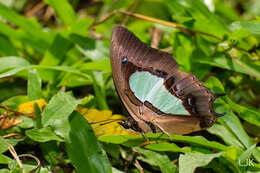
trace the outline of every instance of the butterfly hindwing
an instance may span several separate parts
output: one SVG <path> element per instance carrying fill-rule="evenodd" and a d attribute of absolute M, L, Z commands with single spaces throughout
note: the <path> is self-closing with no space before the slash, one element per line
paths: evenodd
<path fill-rule="evenodd" d="M 151 104 L 162 112 L 166 113 L 167 114 L 177 114 L 190 115 L 190 114 L 185 108 L 183 105 L 182 100 L 178 98 L 169 92 L 166 88 L 164 84 L 164 79 L 155 75 L 152 74 L 146 71 L 141 71 L 143 72 L 136 72 L 131 75 L 129 81 L 130 89 L 134 92 L 136 97 L 143 102 L 147 101 L 151 103 Z"/>
<path fill-rule="evenodd" d="M 210 127 L 216 120 L 217 115 L 214 111 L 214 102 L 216 95 L 207 88 L 203 86 L 199 80 L 192 74 L 180 71 L 176 62 L 170 54 L 154 49 L 143 43 L 132 33 L 123 27 L 120 26 L 115 28 L 112 35 L 110 52 L 111 56 L 111 65 L 113 78 L 117 92 L 123 104 L 133 119 L 144 132 L 152 132 L 160 130 L 179 134 L 188 133 Z"/>

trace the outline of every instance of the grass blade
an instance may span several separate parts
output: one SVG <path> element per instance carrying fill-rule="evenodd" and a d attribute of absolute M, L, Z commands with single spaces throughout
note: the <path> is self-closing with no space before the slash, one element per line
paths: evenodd
<path fill-rule="evenodd" d="M 76 15 L 74 11 L 74 10 L 70 4 L 67 0 L 45 0 L 45 2 L 54 8 L 56 13 L 64 24 L 69 26 L 71 24 L 77 19 Z"/>
<path fill-rule="evenodd" d="M 31 69 L 33 70 L 29 70 L 28 79 L 28 96 L 30 101 L 36 100 L 42 98 L 41 87 L 42 86 L 41 79 L 36 69 Z"/>

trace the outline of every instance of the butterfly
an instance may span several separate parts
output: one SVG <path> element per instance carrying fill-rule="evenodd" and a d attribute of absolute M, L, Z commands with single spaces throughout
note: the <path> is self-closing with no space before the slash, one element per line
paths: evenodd
<path fill-rule="evenodd" d="M 161 132 L 168 134 L 186 134 L 211 127 L 216 121 L 218 117 L 225 115 L 214 112 L 214 100 L 225 94 L 216 94 L 210 91 L 210 89 L 204 86 L 195 75 L 179 70 L 178 65 L 174 58 L 169 54 L 150 47 L 139 40 L 132 32 L 121 26 L 114 27 L 111 40 L 110 54 L 112 73 L 115 88 L 120 99 L 130 116 L 119 124 L 126 129 L 130 129 L 143 134 L 150 132 L 156 133 Z"/>

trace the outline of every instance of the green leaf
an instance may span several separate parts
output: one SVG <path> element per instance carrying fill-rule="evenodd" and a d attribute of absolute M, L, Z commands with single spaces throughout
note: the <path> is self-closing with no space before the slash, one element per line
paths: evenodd
<path fill-rule="evenodd" d="M 226 99 L 230 106 L 234 111 L 238 113 L 239 117 L 247 121 L 260 127 L 260 112 L 253 108 L 248 108 L 245 106 L 234 103 L 231 99 L 228 98 Z"/>
<path fill-rule="evenodd" d="M 11 37 L 15 37 L 17 39 L 22 41 L 22 42 L 27 44 L 34 48 L 42 53 L 47 49 L 52 39 L 52 35 L 48 32 L 43 31 L 40 24 L 34 19 L 27 19 L 23 16 L 18 14 L 13 10 L 0 3 L 0 16 L 8 21 L 13 24 L 21 28 L 21 31 L 17 31 L 13 29 L 9 26 L 2 22 L 0 22 L 0 31 L 6 34 Z"/>
<path fill-rule="evenodd" d="M 248 159 L 250 159 L 251 156 L 256 147 L 256 143 L 255 145 L 253 145 L 250 147 L 239 156 L 238 160 L 240 164 L 244 164 Z"/>
<path fill-rule="evenodd" d="M 124 173 L 124 172 L 117 169 L 113 167 L 112 168 L 112 172 L 115 173 Z"/>
<path fill-rule="evenodd" d="M 23 122 L 17 125 L 21 128 L 28 129 L 30 128 L 33 128 L 34 126 L 34 120 L 31 118 L 29 118 L 25 116 L 21 116 L 20 118 L 19 116 L 19 120 L 22 120 Z"/>
<path fill-rule="evenodd" d="M 121 144 L 126 143 L 131 140 L 135 140 L 142 139 L 142 137 L 138 136 L 121 135 L 106 135 L 104 136 L 100 136 L 98 139 L 103 142 L 117 144 Z"/>
<path fill-rule="evenodd" d="M 91 50 L 95 49 L 95 45 L 96 41 L 93 39 L 89 38 L 76 34 L 73 33 L 69 35 L 70 40 L 74 43 L 81 47 L 81 48 L 86 50 L 91 49 Z"/>
<path fill-rule="evenodd" d="M 236 161 L 240 153 L 241 155 L 242 151 L 237 150 L 237 148 L 233 146 L 230 146 L 226 151 L 223 156 L 233 163 Z"/>
<path fill-rule="evenodd" d="M 73 43 L 69 40 L 65 38 L 59 34 L 57 34 L 54 39 L 51 45 L 45 54 L 41 62 L 40 61 L 40 65 L 55 66 L 60 64 L 64 61 L 66 57 L 66 53 L 70 50 L 73 45 Z M 40 72 L 40 76 L 45 80 L 53 80 L 53 79 L 55 75 L 57 76 L 58 74 L 53 71 L 41 70 Z"/>
<path fill-rule="evenodd" d="M 41 142 L 45 142 L 53 140 L 59 141 L 63 141 L 63 139 L 54 134 L 54 133 L 50 127 L 43 127 L 45 128 L 37 129 L 28 130 L 25 132 L 27 136 L 35 141 Z"/>
<path fill-rule="evenodd" d="M 28 96 L 21 96 L 17 95 L 19 96 L 15 96 L 8 99 L 2 102 L 1 105 L 5 106 L 12 109 L 16 110 L 18 109 L 18 105 L 19 105 L 21 104 L 29 101 Z"/>
<path fill-rule="evenodd" d="M 10 170 L 4 168 L 0 170 L 0 173 L 10 173 Z"/>
<path fill-rule="evenodd" d="M 89 95 L 83 98 L 81 104 L 84 105 L 88 103 L 94 99 L 94 96 L 90 94 Z"/>
<path fill-rule="evenodd" d="M 207 129 L 210 133 L 218 136 L 223 140 L 226 144 L 235 146 L 241 149 L 245 148 L 244 147 L 239 140 L 235 137 L 233 133 L 224 126 L 218 124 L 214 124 L 211 128 Z"/>
<path fill-rule="evenodd" d="M 35 102 L 33 106 L 34 106 L 34 110 L 36 118 L 36 119 L 35 122 L 36 120 L 36 125 L 35 126 L 37 129 L 42 128 L 41 115 L 41 111 L 38 104 Z"/>
<path fill-rule="evenodd" d="M 7 164 L 12 160 L 10 158 L 2 154 L 0 154 L 0 164 Z"/>
<path fill-rule="evenodd" d="M 171 135 L 173 141 L 178 141 L 187 143 L 200 145 L 205 147 L 212 148 L 219 150 L 224 151 L 228 149 L 228 147 L 220 143 L 213 141 L 209 141 L 205 138 L 201 136 L 187 136 L 175 135 Z M 158 134 L 149 134 L 146 136 L 151 137 L 159 137 Z M 168 137 L 164 135 L 160 138 L 168 138 Z"/>
<path fill-rule="evenodd" d="M 172 15 L 174 19 L 181 23 L 183 22 L 183 18 L 192 17 L 195 23 L 191 25 L 187 24 L 185 25 L 192 29 L 198 30 L 215 35 L 216 36 L 222 37 L 227 33 L 228 29 L 226 25 L 220 20 L 219 20 L 218 16 L 217 16 L 211 12 L 209 10 L 202 1 L 184 0 L 180 1 L 176 1 L 166 0 L 166 5 L 168 6 L 169 10 Z"/>
<path fill-rule="evenodd" d="M 85 86 L 90 85 L 92 84 L 92 80 L 89 78 L 84 77 L 73 74 L 70 74 L 68 73 L 64 75 L 64 76 L 58 85 L 58 87 L 66 86 L 70 88 L 73 87 Z M 85 74 L 87 74 L 86 72 Z"/>
<path fill-rule="evenodd" d="M 178 152 L 189 152 L 192 150 L 189 148 L 181 148 L 175 144 L 174 143 L 162 142 L 158 142 L 156 143 L 152 143 L 145 146 L 146 149 L 148 149 L 156 151 L 163 151 Z"/>
<path fill-rule="evenodd" d="M 8 144 L 12 145 L 13 146 L 14 146 L 19 142 L 23 140 L 23 138 L 19 139 L 4 139 L 1 135 L 0 137 L 0 153 L 3 153 L 8 150 Z"/>
<path fill-rule="evenodd" d="M 69 138 L 66 143 L 67 143 L 67 149 L 69 156 L 72 161 L 72 162 L 77 169 L 78 172 L 102 173 L 112 173 L 112 169 L 110 164 L 96 137 L 91 127 L 88 123 L 86 119 L 79 113 L 77 112 L 73 112 L 71 116 L 70 124 L 71 126 L 69 136 Z"/>
<path fill-rule="evenodd" d="M 210 148 L 216 149 L 222 151 L 224 151 L 228 149 L 228 147 L 224 145 L 214 141 L 209 141 L 205 138 L 201 136 L 189 136 L 173 135 L 172 133 L 172 140 L 178 142 L 182 142 L 199 145 Z M 130 141 L 140 141 L 137 143 L 143 143 L 144 141 L 142 136 L 138 136 L 120 135 L 109 135 L 107 136 L 103 136 L 99 137 L 99 140 L 103 142 L 113 143 L 115 144 L 130 143 Z M 155 140 L 162 139 L 168 139 L 169 141 L 169 137 L 167 135 L 163 135 L 160 133 L 155 134 L 151 133 L 149 133 L 145 135 L 150 139 L 157 139 Z"/>
<path fill-rule="evenodd" d="M 17 95 L 27 94 L 26 93 L 27 88 L 23 85 L 24 86 L 19 85 L 21 81 L 18 80 L 12 81 L 9 79 L 3 79 L 4 82 L 1 82 L 0 87 L 0 102 Z"/>
<path fill-rule="evenodd" d="M 13 56 L 17 55 L 17 51 L 12 43 L 9 38 L 1 34 L 0 35 L 0 56 Z"/>
<path fill-rule="evenodd" d="M 94 19 L 90 17 L 86 16 L 84 18 L 80 19 L 79 19 L 75 22 L 70 24 L 70 26 L 69 30 L 64 31 L 64 32 L 68 32 L 68 34 L 75 33 L 73 34 L 78 34 L 84 37 L 85 39 L 86 37 L 84 36 L 89 35 L 90 30 L 89 28 L 94 21 Z"/>
<path fill-rule="evenodd" d="M 104 89 L 99 85 L 93 72 L 91 72 L 92 82 L 93 80 L 93 85 L 97 101 L 98 101 L 98 105 L 101 110 L 108 110 L 109 108 L 106 101 L 106 97 Z"/>
<path fill-rule="evenodd" d="M 230 8 L 230 4 L 226 3 L 223 1 L 219 1 L 218 3 L 214 3 L 215 7 L 215 13 L 220 14 L 221 19 L 224 19 L 229 21 L 230 22 L 237 20 L 239 20 L 239 16 L 240 17 L 236 10 L 232 8 Z"/>
<path fill-rule="evenodd" d="M 165 20 L 169 20 L 170 18 L 170 13 L 169 15 L 168 10 L 164 2 L 165 1 L 155 1 L 143 0 L 142 2 L 141 0 L 139 4 L 138 2 L 138 5 L 135 10 L 135 13 L 143 14 L 143 15 L 151 17 L 158 18 Z M 126 4 L 125 2 L 124 6 Z"/>
<path fill-rule="evenodd" d="M 51 38 L 48 36 L 50 36 L 48 32 L 43 32 L 43 29 L 42 29 L 40 24 L 34 19 L 31 20 L 27 19 L 23 16 L 18 14 L 13 10 L 9 8 L 1 3 L 0 6 L 0 16 L 1 16 L 10 22 L 18 26 L 24 30 L 32 36 L 34 36 L 42 41 L 42 44 L 45 44 L 47 39 Z"/>
<path fill-rule="evenodd" d="M 256 22 L 248 21 L 235 21 L 237 22 L 233 22 L 231 25 L 231 29 L 234 30 L 232 31 L 239 30 L 242 28 L 250 32 L 251 34 L 260 35 L 260 29 L 259 31 L 260 25 L 260 23 Z"/>
<path fill-rule="evenodd" d="M 163 154 L 156 153 L 158 152 L 151 151 L 136 147 L 136 148 L 132 149 L 136 152 L 140 153 L 141 155 L 142 156 L 137 156 L 137 159 L 148 163 L 154 166 L 159 166 L 162 172 L 163 173 L 177 173 L 177 167 L 174 163 L 170 161 L 167 155 L 162 153 Z"/>
<path fill-rule="evenodd" d="M 29 66 L 30 64 L 29 62 L 22 58 L 13 56 L 9 56 L 11 57 L 1 57 L 0 60 L 0 73 L 3 73 L 9 70 L 15 69 L 17 68 Z"/>
<path fill-rule="evenodd" d="M 38 40 L 37 36 L 32 36 L 27 33 L 23 30 L 16 30 L 11 27 L 8 25 L 0 21 L 0 31 L 3 35 L 4 34 L 10 38 L 19 40 L 24 44 L 29 46 L 40 52 L 42 54 L 46 53 L 45 52 L 48 48 L 52 38 L 49 38 L 48 43 L 47 42 L 43 44 L 43 43 L 39 38 Z"/>
<path fill-rule="evenodd" d="M 233 133 L 245 147 L 246 148 L 247 148 L 254 144 L 253 143 L 252 141 L 243 128 L 243 127 L 237 116 L 236 117 L 232 111 L 233 110 L 228 109 L 224 110 L 227 112 L 226 115 L 221 118 L 221 121 L 222 119 L 224 123 Z"/>
<path fill-rule="evenodd" d="M 257 162 L 260 162 L 260 148 L 255 148 L 253 152 L 253 155 Z"/>
<path fill-rule="evenodd" d="M 59 160 L 56 159 L 60 156 L 60 152 L 62 152 L 59 147 L 59 142 L 55 141 L 47 141 L 49 142 L 40 143 L 41 149 L 44 157 L 48 162 L 49 163 L 54 167 L 59 163 Z"/>
<path fill-rule="evenodd" d="M 55 130 L 55 132 L 59 135 L 63 137 L 67 136 L 69 131 L 68 116 L 72 113 L 75 108 L 82 101 L 76 99 L 68 94 L 63 92 L 58 92 L 57 94 L 52 97 L 48 105 L 47 105 L 42 113 L 42 123 L 43 127 L 52 126 L 54 126 Z"/>
<path fill-rule="evenodd" d="M 254 76 L 260 78 L 260 69 L 259 65 L 250 63 L 251 62 L 247 62 L 241 59 L 229 58 L 225 57 L 225 56 L 223 53 L 221 56 L 215 57 L 207 58 L 209 57 L 196 57 L 195 60 L 197 62 L 207 64 L 221 68 L 238 72 L 252 76 Z"/>
<path fill-rule="evenodd" d="M 119 149 L 118 145 L 109 143 L 102 143 L 102 146 L 103 148 L 107 153 L 108 154 L 113 158 L 118 159 L 120 159 L 120 153 L 121 155 L 120 151 L 120 147 Z"/>
<path fill-rule="evenodd" d="M 28 96 L 30 101 L 36 100 L 42 98 L 41 88 L 42 82 L 41 84 L 41 79 L 36 69 L 31 69 L 33 70 L 29 70 L 28 79 Z"/>
<path fill-rule="evenodd" d="M 41 167 L 36 170 L 33 170 L 37 168 L 37 165 L 31 164 L 24 164 L 23 162 L 23 168 L 20 168 L 17 164 L 16 167 L 11 167 L 10 173 L 11 172 L 12 173 L 24 173 L 22 172 L 29 173 L 48 173 L 50 172 L 48 168 Z"/>
<path fill-rule="evenodd" d="M 0 73 L 0 78 L 11 76 L 17 73 L 25 70 L 34 69 L 46 69 L 50 70 L 59 71 L 70 73 L 72 73 L 78 75 L 87 79 L 90 80 L 90 75 L 84 73 L 75 68 L 74 68 L 67 66 L 51 66 L 35 65 L 29 65 L 31 66 L 19 67 L 18 67 L 14 69 L 12 69 L 1 74 Z"/>
<path fill-rule="evenodd" d="M 103 42 L 99 40 L 96 40 L 95 43 L 95 49 L 83 49 L 81 48 L 80 50 L 84 55 L 85 56 L 92 60 L 93 61 L 98 61 L 102 60 L 107 59 L 110 57 L 108 45 L 106 45 L 106 42 Z"/>
<path fill-rule="evenodd" d="M 0 58 L 0 78 L 2 78 L 7 77 L 12 75 L 17 74 L 17 73 L 30 68 L 30 66 L 29 62 L 22 58 L 16 57 L 2 57 L 4 58 Z"/>
<path fill-rule="evenodd" d="M 12 69 L 11 69 L 8 71 L 1 74 L 0 73 L 0 78 L 2 78 L 10 76 L 17 74 L 17 73 L 25 70 L 30 69 L 31 66 L 26 66 L 28 67 L 19 67 Z"/>
<path fill-rule="evenodd" d="M 64 59 L 67 52 L 72 46 L 73 45 L 71 41 L 69 40 L 68 40 L 61 35 L 59 34 L 57 34 L 54 39 L 50 47 L 43 58 L 40 64 L 43 65 L 47 65 L 52 66 L 59 65 Z"/>
<path fill-rule="evenodd" d="M 4 35 L 5 35 L 10 38 L 14 38 L 19 40 L 20 39 L 26 35 L 25 33 L 20 31 L 21 32 L 19 32 L 7 24 L 1 21 L 0 22 L 0 33 Z"/>
<path fill-rule="evenodd" d="M 215 93 L 225 93 L 225 90 L 221 82 L 220 80 L 219 82 L 219 79 L 215 77 L 210 77 L 204 84 L 205 86 L 211 89 L 211 91 L 213 91 Z"/>
<path fill-rule="evenodd" d="M 244 145 L 244 149 L 247 149 L 254 145 L 253 141 L 250 138 L 243 128 L 243 127 L 239 119 L 238 118 L 232 111 L 233 108 L 232 105 L 226 104 L 223 100 L 227 101 L 225 102 L 231 102 L 228 100 L 230 100 L 227 96 L 222 99 L 220 97 L 219 99 L 222 103 L 222 105 L 218 107 L 217 108 L 217 112 L 220 108 L 220 112 L 227 112 L 227 114 L 221 118 L 220 119 L 221 124 L 225 125 L 226 128 Z M 206 86 L 207 86 L 213 90 L 213 92 L 218 93 L 223 93 L 224 91 L 223 85 L 221 83 L 217 78 L 213 77 L 212 77 L 207 81 Z M 257 149 L 255 149 L 253 153 L 253 154 L 257 161 L 259 161 L 260 159 L 260 151 Z"/>
<path fill-rule="evenodd" d="M 102 71 L 111 72 L 110 60 L 108 59 L 104 59 L 106 60 L 103 60 L 95 62 L 90 62 L 82 64 L 80 67 L 81 70 L 95 70 Z"/>
<path fill-rule="evenodd" d="M 219 98 L 219 101 L 222 101 L 222 105 L 216 108 L 217 112 L 226 112 L 226 115 L 220 118 L 222 124 L 226 124 L 225 125 L 238 139 L 244 146 L 246 148 L 247 148 L 253 145 L 253 142 L 244 130 L 240 121 L 237 116 L 236 117 L 232 111 L 232 107 L 231 107 L 222 100 L 222 98 Z M 211 88 L 213 92 L 218 93 L 223 93 L 224 91 L 223 87 L 221 83 L 217 78 L 213 77 L 210 77 L 205 84 L 207 87 Z"/>
<path fill-rule="evenodd" d="M 65 25 L 69 25 L 73 23 L 77 20 L 77 17 L 74 11 L 74 10 L 70 4 L 67 0 L 46 0 L 44 1 L 52 7 L 53 7 L 56 13 L 59 17 L 59 18 Z"/>
<path fill-rule="evenodd" d="M 194 44 L 192 42 L 191 37 L 183 34 L 179 34 L 178 36 L 177 34 L 177 39 L 179 44 L 178 45 L 176 48 L 176 60 L 181 68 L 182 69 L 184 69 L 186 71 L 190 71 L 191 69 L 191 56 L 194 49 Z"/>
<path fill-rule="evenodd" d="M 223 153 L 209 154 L 191 153 L 185 153 L 185 155 L 181 154 L 179 160 L 179 172 L 184 173 L 193 173 L 197 167 L 200 167 L 205 166 L 210 163 L 213 159 L 221 156 L 222 154 Z"/>

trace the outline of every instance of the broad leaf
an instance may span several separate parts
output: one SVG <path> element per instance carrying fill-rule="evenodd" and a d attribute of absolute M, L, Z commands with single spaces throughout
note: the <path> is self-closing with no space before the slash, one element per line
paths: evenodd
<path fill-rule="evenodd" d="M 46 142 L 52 140 L 58 141 L 62 141 L 64 140 L 56 135 L 55 134 L 50 127 L 43 127 L 45 128 L 37 129 L 27 130 L 26 133 L 26 135 L 35 141 L 42 142 Z"/>
<path fill-rule="evenodd" d="M 153 151 L 146 150 L 141 148 L 134 148 L 134 152 L 135 151 L 141 154 L 140 156 L 137 156 L 137 159 L 141 160 L 150 164 L 154 166 L 159 166 L 162 172 L 163 173 L 169 173 L 169 172 L 173 173 L 177 173 L 177 167 L 174 163 L 170 161 L 167 155 L 163 153 L 157 153 Z"/>
<path fill-rule="evenodd" d="M 179 162 L 179 172 L 184 173 L 193 173 L 197 167 L 200 167 L 205 166 L 215 158 L 221 157 L 222 153 L 210 154 L 191 153 L 185 153 L 184 155 L 182 154 L 180 155 Z"/>
<path fill-rule="evenodd" d="M 112 172 L 111 166 L 106 156 L 106 155 L 102 149 L 91 127 L 88 123 L 86 119 L 79 113 L 77 112 L 73 112 L 71 116 L 70 125 L 70 130 L 69 137 L 67 140 L 67 150 L 70 158 L 75 167 L 77 168 L 78 172 L 101 173 L 107 173 Z"/>
<path fill-rule="evenodd" d="M 75 108 L 82 101 L 76 99 L 68 94 L 63 92 L 60 92 L 53 96 L 49 103 L 44 110 L 42 114 L 42 123 L 43 127 L 52 126 L 54 126 L 55 130 L 55 132 L 59 135 L 63 137 L 67 136 L 69 129 L 68 118 Z"/>
<path fill-rule="evenodd" d="M 231 29 L 234 30 L 238 30 L 242 28 L 250 32 L 252 33 L 250 34 L 260 35 L 260 29 L 259 31 L 260 25 L 260 23 L 248 21 L 235 21 L 237 22 L 233 22 L 231 25 Z"/>

